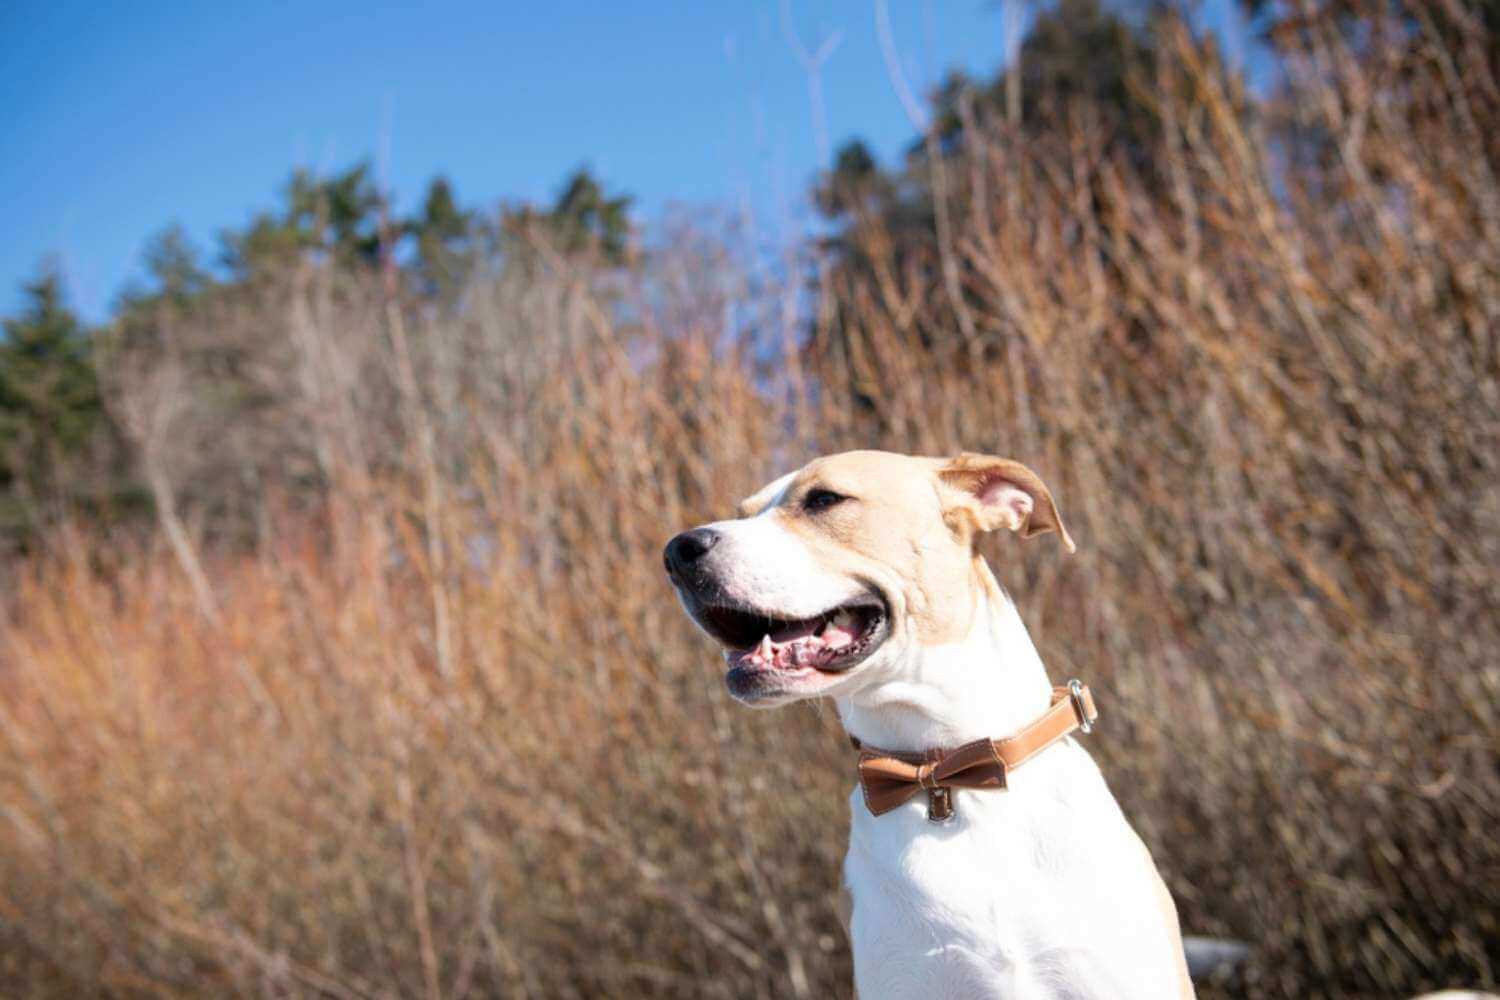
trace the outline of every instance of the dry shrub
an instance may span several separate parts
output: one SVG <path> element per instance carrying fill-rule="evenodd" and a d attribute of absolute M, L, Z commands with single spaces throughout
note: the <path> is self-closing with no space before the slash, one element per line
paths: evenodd
<path fill-rule="evenodd" d="M 851 761 L 826 708 L 751 714 L 729 706 L 705 642 L 691 634 L 658 568 L 662 541 L 811 454 L 855 445 L 939 453 L 967 447 L 1023 457 L 1053 485 L 1081 552 L 1001 540 L 988 550 L 1057 676 L 1082 675 L 1097 687 L 1107 722 L 1089 743 L 1172 884 L 1188 931 L 1240 936 L 1258 950 L 1237 990 L 1265 996 L 1390 995 L 1500 976 L 1500 748 L 1499 419 L 1496 89 L 1486 49 L 1457 8 L 1438 23 L 1419 7 L 1416 36 L 1355 51 L 1332 25 L 1303 26 L 1286 100 L 1251 103 L 1184 32 L 1175 35 L 1151 85 L 1164 127 L 1151 174 L 1111 149 L 1082 108 L 1048 145 L 981 128 L 936 178 L 943 238 L 899 249 L 874 215 L 850 231 L 861 264 L 824 264 L 807 344 L 798 290 L 770 288 L 715 240 L 686 238 L 626 280 L 542 252 L 525 271 L 477 283 L 456 315 L 402 313 L 372 283 L 332 305 L 303 280 L 261 327 L 284 342 L 306 392 L 301 431 L 326 483 L 317 513 L 263 491 L 258 544 L 203 555 L 208 600 L 188 581 L 180 548 L 70 533 L 13 574 L 0 681 L 0 974 L 29 994 L 848 996 L 848 956 L 834 908 Z M 1266 137 L 1276 114 L 1328 137 L 1323 159 L 1291 164 Z"/>

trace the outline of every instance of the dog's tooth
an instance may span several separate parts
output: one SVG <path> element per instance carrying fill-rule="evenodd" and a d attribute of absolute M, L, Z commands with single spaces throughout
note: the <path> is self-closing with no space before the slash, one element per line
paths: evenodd
<path fill-rule="evenodd" d="M 768 633 L 762 637 L 761 642 L 756 652 L 762 657 L 769 660 L 774 658 L 774 645 L 769 635 Z"/>

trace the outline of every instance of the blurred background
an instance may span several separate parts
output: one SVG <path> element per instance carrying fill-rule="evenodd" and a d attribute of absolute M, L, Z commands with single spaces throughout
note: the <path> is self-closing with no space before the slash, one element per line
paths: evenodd
<path fill-rule="evenodd" d="M 401 11 L 338 3 L 137 9 L 8 3 L 0 13 L 0 184 L 8 193 L 0 277 L 0 992 L 12 996 L 849 997 L 850 955 L 835 912 L 851 759 L 829 708 L 752 713 L 730 706 L 712 646 L 692 632 L 660 572 L 661 543 L 815 454 L 859 446 L 942 455 L 967 448 L 1021 458 L 1050 483 L 1080 549 L 985 543 L 1055 676 L 1087 677 L 1107 711 L 1090 748 L 1173 889 L 1186 931 L 1248 942 L 1248 961 L 1201 988 L 1205 997 L 1397 996 L 1500 981 L 1500 9 L 1489 0 L 1216 0 L 1195 5 L 1101 0 L 792 0 L 745 5 L 432 5 Z"/>

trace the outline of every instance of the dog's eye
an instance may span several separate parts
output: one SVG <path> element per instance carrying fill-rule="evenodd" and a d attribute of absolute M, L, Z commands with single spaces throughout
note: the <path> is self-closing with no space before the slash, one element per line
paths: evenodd
<path fill-rule="evenodd" d="M 816 488 L 809 491 L 804 497 L 802 506 L 806 511 L 814 512 L 825 510 L 851 498 L 827 489 Z"/>

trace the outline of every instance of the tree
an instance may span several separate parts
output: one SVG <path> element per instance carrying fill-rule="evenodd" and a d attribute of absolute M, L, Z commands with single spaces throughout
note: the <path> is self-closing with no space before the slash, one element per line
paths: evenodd
<path fill-rule="evenodd" d="M 1056 0 L 1040 12 L 1013 60 L 987 79 L 956 71 L 948 74 L 928 97 L 928 130 L 913 140 L 901 165 L 884 171 L 861 142 L 848 143 L 814 188 L 814 203 L 834 226 L 823 242 L 830 264 L 817 278 L 839 303 L 902 300 L 903 335 L 924 351 L 996 349 L 995 309 L 982 307 L 976 293 L 987 281 L 973 270 L 973 256 L 962 248 L 964 225 L 1007 197 L 1051 172 L 1064 178 L 1075 173 L 1079 148 L 1086 144 L 1090 158 L 1118 158 L 1152 180 L 1163 133 L 1157 111 L 1137 81 L 1148 79 L 1158 52 L 1167 4 L 1158 0 Z M 864 355 L 854 310 L 827 313 L 808 338 L 809 353 L 837 377 L 849 377 L 852 397 L 874 408 L 880 394 L 867 391 L 857 360 Z M 993 153 L 1036 174 L 993 169 Z"/>
<path fill-rule="evenodd" d="M 556 249 L 568 254 L 596 252 L 609 264 L 624 264 L 628 258 L 630 234 L 629 208 L 633 200 L 629 195 L 607 196 L 603 187 L 587 167 L 578 169 L 568 178 L 550 210 L 538 211 L 528 205 L 508 212 L 505 221 L 506 229 L 524 240 L 529 233 L 538 232 L 551 241 Z"/>
<path fill-rule="evenodd" d="M 1009 67 L 995 78 L 988 95 L 994 107 L 1003 107 L 1007 78 L 1012 72 L 1021 78 L 1022 120 L 1034 127 L 1045 117 L 1066 113 L 1078 101 L 1105 114 L 1108 125 L 1124 139 L 1139 143 L 1155 129 L 1155 116 L 1132 88 L 1131 77 L 1149 66 L 1155 47 L 1153 21 L 1167 5 L 1153 2 L 1120 3 L 1108 8 L 1099 0 L 1062 0 L 1052 9 L 1039 16 L 1023 44 L 1017 66 Z"/>
<path fill-rule="evenodd" d="M 965 127 L 1007 121 L 1032 137 L 1058 133 L 1079 107 L 1086 107 L 1128 152 L 1138 160 L 1158 129 L 1155 113 L 1133 86 L 1134 78 L 1149 68 L 1156 50 L 1156 23 L 1171 7 L 1162 0 L 1125 0 L 1107 4 L 1101 0 L 1062 0 L 1040 13 L 1021 45 L 1014 63 L 1002 68 L 989 82 L 977 81 L 960 71 L 950 72 L 931 96 L 931 132 L 944 156 L 962 151 Z M 918 168 L 929 153 L 926 136 L 913 141 L 909 154 Z"/>
<path fill-rule="evenodd" d="M 581 168 L 568 179 L 549 216 L 553 226 L 562 241 L 564 249 L 572 251 L 596 245 L 606 258 L 613 261 L 623 260 L 630 231 L 628 212 L 632 200 L 630 196 L 606 197 L 602 186 L 587 168 Z"/>
<path fill-rule="evenodd" d="M 228 231 L 222 235 L 222 261 L 236 278 L 246 278 L 266 266 L 293 263 L 310 253 L 334 256 L 340 262 L 376 265 L 381 251 L 381 216 L 386 204 L 371 178 L 368 163 L 360 163 L 327 179 L 319 179 L 306 169 L 296 169 L 283 187 L 283 205 L 280 211 L 259 212 L 243 232 Z"/>
<path fill-rule="evenodd" d="M 174 224 L 161 232 L 149 243 L 143 255 L 147 271 L 157 286 L 158 294 L 182 306 L 206 291 L 212 282 L 211 276 L 200 265 L 198 253 L 182 226 Z"/>
<path fill-rule="evenodd" d="M 82 468 L 105 421 L 88 338 L 74 313 L 66 306 L 62 278 L 56 266 L 48 263 L 37 278 L 24 287 L 25 304 L 19 316 L 3 321 L 4 339 L 0 344 L 0 488 L 7 492 L 3 527 L 12 531 L 34 518 L 36 502 L 57 498 L 74 499 L 81 492 Z"/>
<path fill-rule="evenodd" d="M 1150 66 L 1156 49 L 1155 23 L 1169 5 L 1157 0 L 1128 0 L 1106 6 L 1101 0 L 1061 0 L 1038 16 L 1013 65 L 1004 67 L 989 80 L 977 80 L 960 71 L 950 72 L 930 96 L 931 134 L 913 140 L 903 170 L 884 174 L 864 144 L 856 139 L 839 150 L 833 170 L 823 176 L 814 188 L 815 203 L 827 217 L 854 224 L 853 215 L 874 216 L 894 238 L 931 239 L 932 180 L 929 156 L 962 156 L 968 143 L 965 131 L 972 127 L 984 132 L 1007 120 L 1030 140 L 1045 140 L 1060 133 L 1077 108 L 1086 107 L 1116 146 L 1140 164 L 1160 129 L 1154 110 L 1138 96 L 1132 79 Z M 1013 121 L 1008 105 L 1012 94 L 1019 94 L 1019 121 Z M 834 245 L 849 245 L 847 238 Z"/>
<path fill-rule="evenodd" d="M 405 228 L 415 239 L 415 255 L 411 267 L 421 292 L 442 301 L 451 299 L 470 272 L 477 252 L 473 244 L 479 227 L 474 212 L 458 208 L 450 181 L 440 176 L 431 181 L 420 213 L 407 223 Z"/>
<path fill-rule="evenodd" d="M 866 144 L 861 139 L 853 139 L 840 148 L 836 155 L 833 168 L 815 183 L 813 194 L 813 200 L 819 211 L 829 218 L 846 216 L 865 208 L 885 202 L 891 194 L 892 181 L 882 172 L 879 164 Z"/>

